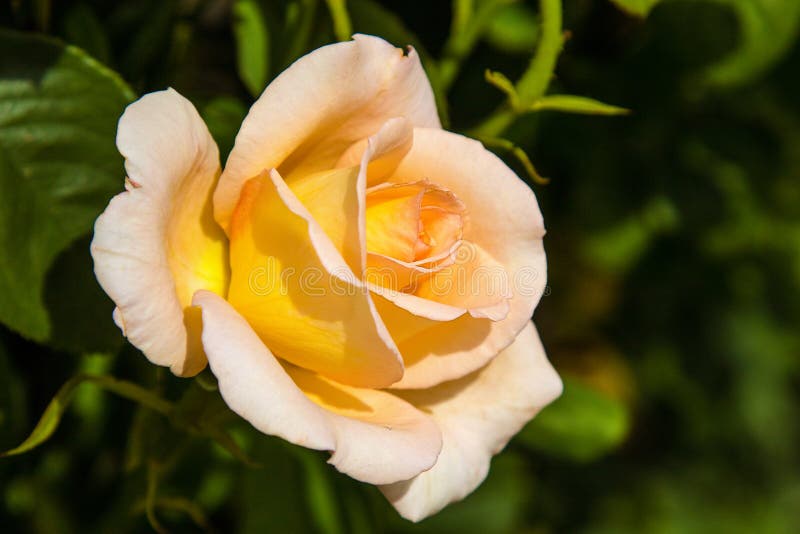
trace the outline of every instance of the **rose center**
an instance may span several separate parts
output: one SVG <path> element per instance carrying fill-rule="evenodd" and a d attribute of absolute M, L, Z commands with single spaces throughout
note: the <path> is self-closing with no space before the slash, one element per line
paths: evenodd
<path fill-rule="evenodd" d="M 408 263 L 434 261 L 449 254 L 462 237 L 465 217 L 465 206 L 452 192 L 425 180 L 420 182 L 382 185 L 368 191 L 366 199 L 366 243 L 368 252 Z"/>

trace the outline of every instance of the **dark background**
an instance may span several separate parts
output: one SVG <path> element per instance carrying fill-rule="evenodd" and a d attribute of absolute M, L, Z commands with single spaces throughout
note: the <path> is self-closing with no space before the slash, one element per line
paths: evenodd
<path fill-rule="evenodd" d="M 800 13 L 794 0 L 663 1 L 643 20 L 604 0 L 565 1 L 564 26 L 570 33 L 549 92 L 584 95 L 633 110 L 629 116 L 612 117 L 543 112 L 522 116 L 505 135 L 526 151 L 549 185 L 532 184 L 546 219 L 549 287 L 534 316 L 549 356 L 567 384 L 563 397 L 528 426 L 495 460 L 487 482 L 469 498 L 416 526 L 401 520 L 376 490 L 332 471 L 321 456 L 261 435 L 232 420 L 233 436 L 263 467 L 250 469 L 194 430 L 87 384 L 78 389 L 53 439 L 25 455 L 0 459 L 0 529 L 4 532 L 141 532 L 150 528 L 144 513 L 149 474 L 157 473 L 156 513 L 170 531 L 313 532 L 725 532 L 791 533 L 800 530 L 800 412 L 800 50 L 795 39 Z M 237 67 L 236 21 L 228 1 L 115 1 L 0 3 L 0 20 L 6 28 L 49 34 L 80 47 L 122 76 L 137 95 L 173 85 L 202 111 L 224 154 L 230 148 L 240 119 L 254 99 Z M 196 384 L 154 369 L 135 349 L 124 345 L 90 270 L 87 233 L 67 246 L 47 273 L 44 296 L 53 331 L 45 340 L 0 325 L 0 450 L 23 441 L 61 384 L 78 371 L 109 373 L 144 385 L 192 409 L 216 399 Z M 483 80 L 487 67 L 516 79 L 528 64 L 538 31 L 538 3 L 521 1 L 486 27 L 446 96 L 450 130 L 468 131 L 501 104 L 502 94 Z M 446 55 L 452 8 L 448 2 L 350 0 L 353 30 L 381 35 L 398 45 L 415 42 L 427 66 Z M 267 81 L 301 54 L 335 39 L 324 1 L 261 1 L 269 42 Z M 26 51 L 0 47 L 0 63 L 28 65 Z M 301 40 L 287 13 L 308 17 L 307 36 Z M 524 177 L 526 172 L 513 157 L 505 158 Z M 107 160 L 123 176 L 121 161 Z"/>

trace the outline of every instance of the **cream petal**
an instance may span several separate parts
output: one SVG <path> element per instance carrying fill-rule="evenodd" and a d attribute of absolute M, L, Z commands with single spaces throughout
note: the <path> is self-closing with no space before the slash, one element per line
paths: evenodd
<path fill-rule="evenodd" d="M 403 116 L 415 126 L 439 128 L 440 124 L 431 87 L 415 51 L 410 48 L 406 54 L 380 38 L 357 34 L 352 41 L 324 46 L 298 60 L 271 83 L 252 107 L 241 128 L 214 196 L 214 208 L 217 221 L 227 229 L 243 184 L 266 169 L 277 168 L 289 184 L 296 177 L 333 168 L 341 155 L 353 144 L 374 134 L 388 119 Z"/>
<path fill-rule="evenodd" d="M 336 164 L 337 168 L 353 166 L 361 164 L 365 159 L 365 153 L 367 154 L 366 159 L 369 163 L 368 168 L 366 185 L 370 186 L 384 180 L 394 172 L 402 159 L 408 152 L 413 144 L 413 124 L 403 117 L 395 117 L 385 122 L 376 134 L 368 138 L 357 141 L 342 154 Z"/>
<path fill-rule="evenodd" d="M 534 326 L 529 322 L 514 342 L 482 370 L 457 380 L 440 385 L 430 390 L 404 391 L 401 395 L 411 403 L 432 415 L 442 431 L 444 446 L 434 467 L 410 480 L 380 487 L 381 491 L 405 518 L 416 522 L 437 512 L 450 503 L 462 499 L 478 487 L 487 475 L 492 456 L 502 450 L 510 439 L 545 406 L 562 394 L 562 382 L 548 361 Z"/>
<path fill-rule="evenodd" d="M 407 368 L 403 379 L 392 387 L 407 388 L 424 388 L 461 377 L 482 367 L 512 342 L 529 320 L 544 290 L 546 279 L 546 259 L 542 240 L 545 233 L 542 216 L 533 192 L 513 171 L 479 142 L 454 133 L 435 129 L 415 128 L 413 147 L 389 179 L 390 183 L 404 183 L 424 177 L 454 193 L 465 205 L 469 215 L 464 231 L 464 241 L 473 243 L 506 272 L 511 296 L 506 305 L 501 302 L 495 307 L 490 306 L 470 316 L 461 316 L 450 322 L 425 323 L 426 319 L 413 317 L 414 310 L 380 311 L 403 356 Z M 424 322 L 408 328 L 409 323 Z"/>
<path fill-rule="evenodd" d="M 462 241 L 461 246 L 456 250 L 454 262 L 420 280 L 413 294 L 425 301 L 430 301 L 462 308 L 476 318 L 488 318 L 494 321 L 501 321 L 506 318 L 509 310 L 509 301 L 513 296 L 510 278 L 507 270 L 496 262 L 480 246 L 468 241 Z"/>
<path fill-rule="evenodd" d="M 284 368 L 243 318 L 224 300 L 211 292 L 201 291 L 195 295 L 194 304 L 202 308 L 203 330 L 202 338 L 212 372 L 218 378 L 220 392 L 228 406 L 263 433 L 277 436 L 304 447 L 333 452 L 329 462 L 342 472 L 364 482 L 375 484 L 392 483 L 414 477 L 434 464 L 441 448 L 441 434 L 431 418 L 400 398 L 384 391 L 347 387 L 298 368 Z"/>
<path fill-rule="evenodd" d="M 224 295 L 227 287 L 227 241 L 222 230 L 212 218 L 211 195 L 219 174 L 218 149 L 201 118 L 191 103 L 172 89 L 146 95 L 128 107 L 118 123 L 117 145 L 125 160 L 127 190 L 113 198 L 102 215 L 97 219 L 91 249 L 98 281 L 117 306 L 113 317 L 126 337 L 154 363 L 169 367 L 177 375 L 191 376 L 201 371 L 207 363 L 199 341 L 199 320 L 190 307 L 192 295 L 198 289 L 209 289 Z"/>

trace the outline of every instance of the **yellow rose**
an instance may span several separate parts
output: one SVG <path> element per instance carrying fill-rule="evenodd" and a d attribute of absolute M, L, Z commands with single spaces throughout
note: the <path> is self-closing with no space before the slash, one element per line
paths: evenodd
<path fill-rule="evenodd" d="M 486 477 L 491 459 L 524 424 L 561 393 L 561 381 L 548 362 L 530 317 L 545 287 L 544 225 L 534 194 L 504 163 L 478 142 L 441 129 L 430 85 L 413 48 L 405 53 L 376 37 L 357 35 L 353 41 L 323 47 L 297 61 L 269 85 L 247 115 L 222 173 L 216 145 L 192 104 L 172 89 L 146 95 L 127 108 L 119 123 L 117 146 L 126 159 L 126 191 L 115 197 L 97 221 L 91 249 L 98 280 L 117 306 L 113 317 L 125 335 L 153 363 L 170 367 L 174 375 L 193 376 L 209 364 L 227 404 L 258 430 L 309 448 L 331 452 L 330 463 L 353 478 L 377 485 L 403 516 L 416 521 L 469 494 Z"/>

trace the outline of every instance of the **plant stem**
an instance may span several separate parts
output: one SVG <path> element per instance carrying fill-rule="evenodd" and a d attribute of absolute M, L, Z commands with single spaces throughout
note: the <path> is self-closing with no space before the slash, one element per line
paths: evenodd
<path fill-rule="evenodd" d="M 514 121 L 521 114 L 546 93 L 554 72 L 557 60 L 563 45 L 562 22 L 562 9 L 561 0 L 540 0 L 540 11 L 542 23 L 542 33 L 535 53 L 528 67 L 515 85 L 518 103 L 517 107 L 513 107 L 507 102 L 469 132 L 471 136 L 482 138 L 495 138 L 500 136 Z"/>
<path fill-rule="evenodd" d="M 516 88 L 521 109 L 527 108 L 544 95 L 551 81 L 558 57 L 563 45 L 562 22 L 562 11 L 561 0 L 540 0 L 540 7 L 542 23 L 542 32 L 540 42 L 528 68 L 516 84 Z"/>

